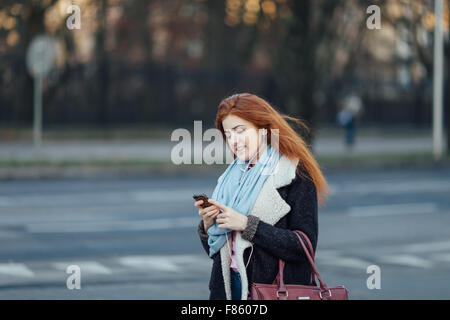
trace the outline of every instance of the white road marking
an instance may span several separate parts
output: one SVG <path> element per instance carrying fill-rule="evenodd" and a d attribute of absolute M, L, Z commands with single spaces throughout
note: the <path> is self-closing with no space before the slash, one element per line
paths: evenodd
<path fill-rule="evenodd" d="M 351 207 L 347 210 L 349 211 L 348 215 L 354 217 L 366 217 L 383 216 L 396 215 L 419 214 L 429 214 L 434 213 L 438 211 L 436 204 L 432 203 L 409 203 L 405 204 L 378 205 L 374 206 L 359 206 Z"/>
<path fill-rule="evenodd" d="M 3 263 L 1 264 L 0 265 L 0 273 L 3 274 L 20 277 L 25 277 L 30 278 L 34 277 L 34 273 L 25 265 L 21 263 Z"/>
<path fill-rule="evenodd" d="M 317 257 L 317 261 L 319 264 L 323 264 L 335 266 L 345 267 L 350 268 L 361 269 L 366 270 L 369 265 L 374 264 L 367 261 L 361 259 L 355 258 L 338 256 L 321 257 L 320 254 Z"/>
<path fill-rule="evenodd" d="M 61 205 L 65 206 L 76 205 L 82 205 L 94 203 L 165 203 L 169 198 L 171 203 L 177 202 L 177 203 L 193 201 L 192 196 L 193 193 L 191 188 L 187 189 L 147 190 L 149 189 L 117 192 L 80 193 L 75 196 L 73 194 L 61 193 L 43 195 L 37 194 L 22 195 L 0 196 L 0 207 L 22 207 L 39 206 L 51 204 L 53 206 Z"/>
<path fill-rule="evenodd" d="M 339 251 L 335 250 L 324 249 L 320 249 L 316 251 L 315 254 L 317 257 L 328 258 L 333 258 L 339 255 Z"/>
<path fill-rule="evenodd" d="M 350 193 L 356 195 L 364 195 L 377 193 L 384 194 L 404 194 L 418 192 L 437 192 L 442 193 L 448 191 L 450 192 L 450 181 L 446 181 L 441 179 L 436 179 L 434 180 L 413 181 L 415 182 L 408 181 L 375 182 L 343 184 L 332 184 L 329 186 L 331 194 L 346 193 Z"/>
<path fill-rule="evenodd" d="M 127 257 L 122 257 L 118 259 L 119 263 L 125 266 L 134 268 L 139 269 L 149 270 L 149 271 L 153 270 L 157 270 L 171 272 L 178 272 L 182 270 L 175 262 L 168 258 L 164 256 L 125 256 Z"/>
<path fill-rule="evenodd" d="M 110 220 L 104 221 L 84 221 L 62 222 L 31 223 L 26 225 L 27 231 L 31 233 L 68 233 L 91 232 L 127 231 L 141 231 L 160 230 L 182 228 L 196 228 L 199 222 L 200 217 L 181 217 L 177 218 L 168 218 L 144 220 L 126 220 L 114 221 Z"/>
<path fill-rule="evenodd" d="M 437 241 L 439 242 L 418 243 L 406 245 L 402 247 L 402 250 L 410 252 L 420 253 L 421 252 L 441 251 L 446 250 L 450 250 L 450 241 Z"/>
<path fill-rule="evenodd" d="M 433 267 L 433 263 L 430 261 L 413 255 L 399 254 L 397 255 L 385 256 L 380 259 L 383 262 L 391 264 L 395 264 L 402 265 L 410 267 L 424 268 L 427 269 Z"/>
<path fill-rule="evenodd" d="M 84 273 L 93 274 L 105 274 L 107 275 L 112 274 L 111 270 L 103 265 L 95 261 L 74 261 L 72 262 L 58 262 L 52 263 L 53 267 L 59 270 L 63 270 L 65 272 L 68 266 L 73 265 L 78 265 L 82 274 Z"/>
<path fill-rule="evenodd" d="M 175 273 L 180 274 L 208 274 L 212 266 L 212 260 L 208 258 L 206 254 L 182 254 L 180 255 L 130 255 L 105 259 L 100 262 L 91 260 L 80 260 L 52 261 L 54 262 L 40 261 L 32 265 L 35 272 L 31 271 L 24 263 L 4 263 L 0 264 L 0 285 L 4 283 L 9 283 L 11 277 L 18 277 L 27 278 L 20 281 L 32 282 L 37 281 L 57 279 L 59 281 L 66 271 L 68 266 L 72 265 L 76 265 L 80 267 L 81 275 L 85 274 L 89 274 L 93 276 L 112 276 L 119 277 L 125 274 L 134 274 L 138 271 L 147 273 L 155 272 L 156 277 L 164 277 L 166 272 L 170 277 Z"/>
<path fill-rule="evenodd" d="M 203 270 L 209 270 L 211 266 L 212 260 L 211 260 L 205 256 L 195 255 L 134 255 L 132 256 L 125 256 L 116 259 L 118 263 L 124 266 L 146 271 L 182 272 L 186 272 L 192 269 L 196 271 Z"/>
<path fill-rule="evenodd" d="M 431 257 L 434 260 L 448 262 L 450 262 L 450 253 L 435 253 L 437 254 L 432 254 Z"/>

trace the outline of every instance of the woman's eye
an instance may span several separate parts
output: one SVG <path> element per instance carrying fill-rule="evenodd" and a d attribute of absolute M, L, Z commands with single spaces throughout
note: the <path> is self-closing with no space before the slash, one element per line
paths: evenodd
<path fill-rule="evenodd" d="M 225 133 L 226 138 L 229 139 L 230 139 L 231 136 L 230 133 L 226 132 L 228 133 Z"/>
<path fill-rule="evenodd" d="M 245 128 L 242 128 L 235 131 L 240 134 L 241 133 L 245 132 Z"/>

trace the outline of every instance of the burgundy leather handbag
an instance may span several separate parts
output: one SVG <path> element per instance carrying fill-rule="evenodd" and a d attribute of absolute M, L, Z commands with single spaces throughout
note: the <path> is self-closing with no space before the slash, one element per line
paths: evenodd
<path fill-rule="evenodd" d="M 298 238 L 305 254 L 312 267 L 312 276 L 311 285 L 306 285 L 284 284 L 283 275 L 285 262 L 280 259 L 279 262 L 279 272 L 273 284 L 268 284 L 252 283 L 250 295 L 249 299 L 252 300 L 348 300 L 348 291 L 344 286 L 328 287 L 321 278 L 316 268 L 314 261 L 314 252 L 310 241 L 306 234 L 298 230 L 294 230 L 294 232 Z M 309 250 L 307 249 L 301 237 L 302 235 L 308 244 Z M 317 286 L 315 278 L 317 276 L 320 286 Z"/>

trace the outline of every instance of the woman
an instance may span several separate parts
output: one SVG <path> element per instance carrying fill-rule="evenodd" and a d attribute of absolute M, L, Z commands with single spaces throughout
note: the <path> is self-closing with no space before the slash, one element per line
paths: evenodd
<path fill-rule="evenodd" d="M 327 191 L 326 181 L 303 139 L 292 129 L 285 119 L 302 124 L 300 120 L 280 114 L 263 99 L 253 94 L 243 93 L 228 97 L 220 103 L 216 119 L 216 126 L 221 132 L 234 156 L 234 160 L 219 178 L 218 183 L 209 202 L 213 204 L 205 209 L 201 207 L 203 200 L 194 202 L 202 219 L 199 224 L 198 231 L 204 249 L 213 260 L 213 264 L 209 286 L 211 299 L 247 300 L 252 282 L 272 284 L 277 275 L 279 258 L 285 260 L 284 283 L 310 285 L 312 271 L 296 235 L 290 230 L 300 230 L 307 234 L 315 251 L 318 237 L 318 202 L 323 205 Z"/>

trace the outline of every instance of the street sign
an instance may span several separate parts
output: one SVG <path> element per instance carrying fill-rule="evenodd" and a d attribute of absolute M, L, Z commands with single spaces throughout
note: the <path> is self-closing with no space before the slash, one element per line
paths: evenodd
<path fill-rule="evenodd" d="M 37 35 L 31 42 L 28 48 L 26 58 L 27 67 L 29 72 L 33 78 L 42 77 L 46 76 L 52 68 L 54 62 L 56 51 L 56 42 L 54 38 L 50 36 L 46 35 Z"/>
<path fill-rule="evenodd" d="M 39 151 L 42 138 L 42 80 L 51 70 L 54 63 L 56 52 L 56 42 L 53 37 L 46 35 L 37 35 L 31 42 L 28 48 L 26 56 L 26 63 L 28 71 L 34 79 L 34 93 L 33 97 L 34 105 L 33 134 L 33 140 L 36 151 Z"/>

